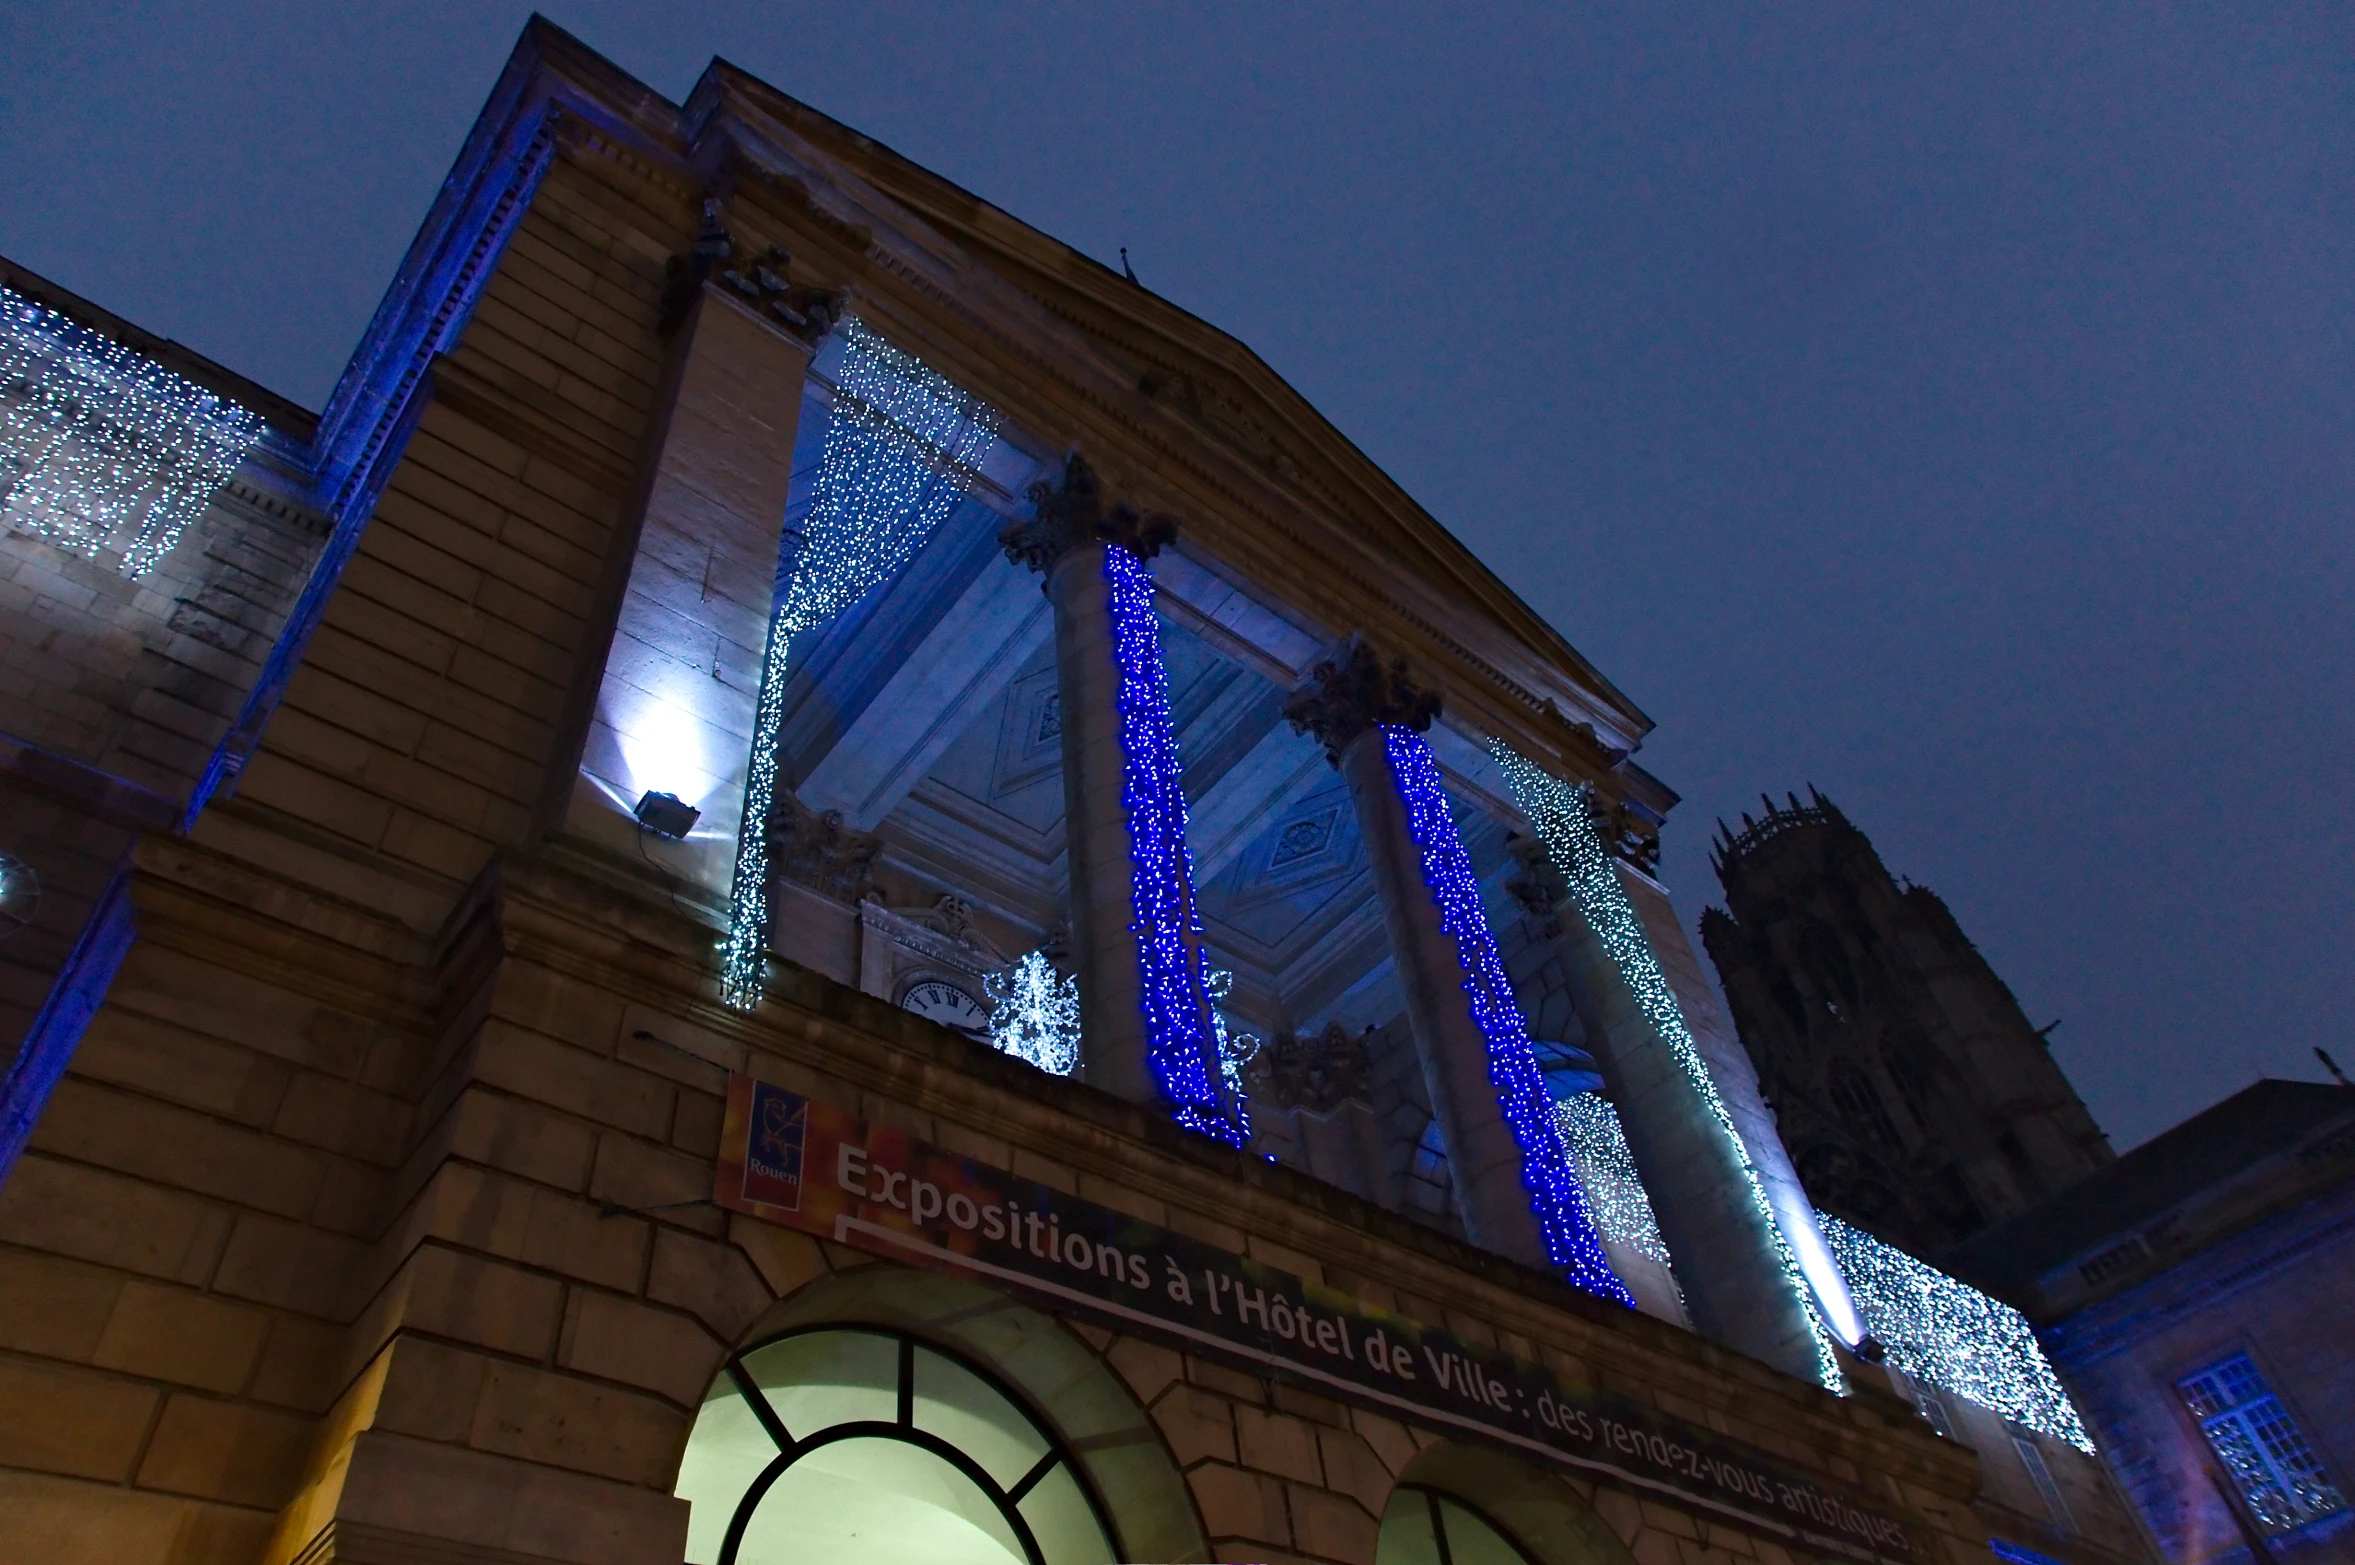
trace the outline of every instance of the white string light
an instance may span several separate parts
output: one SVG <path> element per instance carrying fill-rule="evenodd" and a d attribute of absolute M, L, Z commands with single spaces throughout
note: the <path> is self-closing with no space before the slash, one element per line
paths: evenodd
<path fill-rule="evenodd" d="M 169 553 L 188 524 L 199 516 L 265 429 L 261 417 L 61 314 L 0 286 L 0 512 L 7 526 L 88 558 L 119 551 L 121 573 L 136 580 Z"/>
<path fill-rule="evenodd" d="M 1673 1262 L 1613 1106 L 1596 1092 L 1582 1092 L 1556 1104 L 1556 1117 L 1571 1152 L 1598 1232 L 1606 1238 L 1667 1267 Z"/>
<path fill-rule="evenodd" d="M 993 1006 L 989 1024 L 992 1044 L 1001 1052 L 1023 1060 L 1048 1074 L 1069 1076 L 1080 1060 L 1080 1016 L 1076 976 L 1058 977 L 1044 953 L 1035 949 L 1001 972 L 988 975 L 983 982 Z"/>
<path fill-rule="evenodd" d="M 722 999 L 739 1011 L 755 1008 L 764 988 L 768 917 L 767 819 L 774 802 L 790 648 L 797 634 L 824 625 L 898 571 L 947 516 L 965 493 L 971 469 L 992 443 L 1001 422 L 996 412 L 853 318 L 843 328 L 845 352 L 805 530 L 769 632 L 733 880 L 730 927 L 723 949 Z"/>
<path fill-rule="evenodd" d="M 1827 1389 L 1846 1391 L 1832 1336 L 1769 1202 L 1762 1179 L 1723 1102 L 1589 813 L 1587 791 L 1551 776 L 1499 739 L 1489 745 L 1516 798 L 1581 912 L 1631 989 L 1645 1018 L 1690 1082 L 1737 1158 L 1757 1216 L 1770 1237 L 1786 1279 L 1802 1303 L 1814 1345 L 1819 1377 Z"/>
<path fill-rule="evenodd" d="M 1889 1363 L 1910 1377 L 1984 1406 L 2021 1425 L 2094 1453 L 2089 1435 L 2025 1316 L 1985 1294 L 1857 1228 L 1819 1211 L 1818 1218 L 1872 1335 L 1884 1345 Z"/>

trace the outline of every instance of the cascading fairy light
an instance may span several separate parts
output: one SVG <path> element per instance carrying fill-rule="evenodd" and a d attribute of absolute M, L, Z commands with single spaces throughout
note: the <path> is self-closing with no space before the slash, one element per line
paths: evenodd
<path fill-rule="evenodd" d="M 1599 1234 L 1661 1264 L 1674 1266 L 1613 1105 L 1595 1092 L 1582 1092 L 1556 1104 L 1556 1118 L 1571 1152 Z"/>
<path fill-rule="evenodd" d="M 1630 987 L 1646 1019 L 1694 1088 L 1739 1161 L 1755 1212 L 1764 1225 L 1788 1281 L 1804 1305 L 1823 1385 L 1835 1391 L 1846 1390 L 1830 1331 L 1769 1202 L 1762 1179 L 1717 1089 L 1587 809 L 1587 791 L 1551 776 L 1500 740 L 1491 740 L 1490 749 L 1574 901 Z"/>
<path fill-rule="evenodd" d="M 1422 735 L 1401 725 L 1382 727 L 1386 753 L 1420 854 L 1425 882 L 1437 903 L 1442 930 L 1455 942 L 1473 1020 L 1487 1043 L 1490 1079 L 1522 1155 L 1522 1167 L 1549 1260 L 1575 1285 L 1634 1308 L 1634 1297 L 1610 1267 L 1592 1223 L 1571 1154 L 1555 1120 L 1551 1095 L 1486 921 L 1477 881 L 1448 805 L 1438 768 Z"/>
<path fill-rule="evenodd" d="M 996 412 L 853 318 L 842 327 L 844 354 L 806 527 L 768 634 L 733 882 L 730 924 L 723 950 L 722 999 L 740 1011 L 756 1007 L 764 987 L 768 916 L 767 820 L 774 802 L 790 648 L 797 634 L 826 624 L 900 569 L 963 497 L 973 465 L 988 449 L 1001 423 Z"/>
<path fill-rule="evenodd" d="M 1200 942 L 1202 928 L 1194 895 L 1182 779 L 1152 601 L 1156 585 L 1140 558 L 1117 544 L 1104 550 L 1114 657 L 1120 678 L 1116 700 L 1124 760 L 1123 803 L 1132 844 L 1132 933 L 1138 936 L 1148 1059 L 1178 1124 L 1236 1146 L 1248 1145 L 1250 1132 L 1238 1099 L 1222 1092 L 1224 1069 L 1213 1027 Z"/>
<path fill-rule="evenodd" d="M 259 416 L 58 313 L 0 285 L 0 516 L 8 527 L 92 559 L 107 550 L 120 551 L 122 574 L 135 579 L 150 571 L 171 549 L 260 437 L 266 427 Z"/>
<path fill-rule="evenodd" d="M 1873 1336 L 1884 1345 L 1889 1363 L 1914 1379 L 1988 1407 L 2019 1424 L 2094 1453 L 2089 1434 L 2024 1316 L 1976 1289 L 1820 1210 L 1817 1216 Z"/>
<path fill-rule="evenodd" d="M 1033 950 L 1002 972 L 985 976 L 984 988 L 993 1003 L 990 1024 L 991 1042 L 999 1050 L 1051 1074 L 1069 1076 L 1077 1067 L 1080 1055 L 1080 1016 L 1076 976 L 1059 977 L 1043 952 Z"/>

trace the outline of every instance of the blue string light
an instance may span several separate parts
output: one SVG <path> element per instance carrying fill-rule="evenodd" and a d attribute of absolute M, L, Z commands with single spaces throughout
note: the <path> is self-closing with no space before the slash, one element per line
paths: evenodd
<path fill-rule="evenodd" d="M 1421 858 L 1425 881 L 1437 904 L 1442 930 L 1454 940 L 1473 1019 L 1487 1044 L 1490 1080 L 1522 1156 L 1522 1168 L 1549 1260 L 1575 1285 L 1633 1308 L 1634 1297 L 1612 1270 L 1591 1221 L 1576 1170 L 1554 1114 L 1554 1105 L 1485 917 L 1476 880 L 1450 810 L 1438 768 L 1422 735 L 1403 726 L 1383 725 L 1384 746 Z"/>
<path fill-rule="evenodd" d="M 1769 1235 L 1785 1278 L 1804 1306 L 1822 1383 L 1834 1391 L 1846 1390 L 1830 1332 L 1766 1194 L 1764 1184 L 1701 1057 L 1627 893 L 1592 821 L 1586 791 L 1552 776 L 1497 739 L 1489 747 L 1580 912 L 1627 983 L 1647 1021 L 1668 1050 L 1738 1159 L 1755 1214 Z"/>
<path fill-rule="evenodd" d="M 899 570 L 965 494 L 973 464 L 987 451 L 1001 422 L 995 411 L 854 319 L 843 326 L 844 355 L 806 527 L 769 631 L 733 879 L 730 924 L 723 950 L 722 996 L 733 1009 L 752 1010 L 763 993 L 768 932 L 767 820 L 774 803 L 790 649 L 795 635 L 823 625 Z"/>
<path fill-rule="evenodd" d="M 88 558 L 119 549 L 121 573 L 136 580 L 158 564 L 237 467 L 266 427 L 259 416 L 58 313 L 0 286 L 0 510 L 7 526 Z"/>
<path fill-rule="evenodd" d="M 1236 1146 L 1248 1144 L 1250 1128 L 1238 1101 L 1224 1092 L 1222 1061 L 1214 1039 L 1186 833 L 1187 813 L 1152 600 L 1156 584 L 1140 559 L 1127 549 L 1114 544 L 1104 550 L 1114 657 L 1120 679 L 1116 699 L 1124 761 L 1123 800 L 1132 846 L 1132 924 L 1138 944 L 1149 1065 L 1180 1125 Z"/>

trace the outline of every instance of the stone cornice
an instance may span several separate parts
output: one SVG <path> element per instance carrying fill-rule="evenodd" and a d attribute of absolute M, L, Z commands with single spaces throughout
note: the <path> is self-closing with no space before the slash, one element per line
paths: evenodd
<path fill-rule="evenodd" d="M 1294 534 L 1315 553 L 1327 588 L 1303 603 L 1332 627 L 1398 617 L 1437 667 L 1462 667 L 1469 710 L 1494 709 L 1489 727 L 1514 730 L 1540 751 L 1545 691 L 1632 745 L 1650 722 L 1241 345 L 1120 280 L 1092 276 L 1101 269 L 750 78 L 716 65 L 689 102 L 704 127 L 726 124 L 750 156 L 777 155 L 793 177 L 826 188 L 823 205 L 857 204 L 876 237 L 865 259 L 896 300 L 879 288 L 861 299 L 863 314 L 898 317 L 948 373 L 1036 417 L 1059 401 L 1072 425 L 1056 432 L 1110 453 L 1143 445 L 1141 471 L 1188 489 L 1172 506 L 1196 518 L 1215 552 L 1259 580 L 1296 578 L 1297 551 L 1269 551 L 1272 537 Z M 1268 471 L 1137 387 L 1137 358 L 1106 357 L 1107 346 L 1134 355 L 1129 344 L 1086 321 L 1121 287 L 1150 302 L 1151 320 L 1132 299 L 1129 334 L 1162 341 L 1164 353 L 1247 380 L 1262 407 L 1298 406 L 1283 422 L 1304 424 L 1340 469 L 1359 470 L 1366 500 L 1345 509 L 1300 503 L 1314 495 Z M 1508 635 L 1495 653 L 1480 652 L 1436 627 L 1449 614 L 1417 584 L 1445 581 Z M 1343 562 L 1373 533 L 1403 555 L 1396 566 L 1357 560 L 1394 580 L 1380 583 Z M 1007 353 L 1022 360 L 1021 387 L 1006 388 Z M 1038 287 L 1017 300 L 1001 273 Z M 986 269 L 964 252 L 969 245 L 986 252 Z"/>

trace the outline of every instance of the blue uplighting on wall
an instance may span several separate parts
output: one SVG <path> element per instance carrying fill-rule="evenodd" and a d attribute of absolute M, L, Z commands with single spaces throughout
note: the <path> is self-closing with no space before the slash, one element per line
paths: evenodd
<path fill-rule="evenodd" d="M 987 451 L 1000 424 L 996 412 L 854 319 L 843 325 L 844 355 L 808 521 L 768 634 L 733 881 L 729 930 L 723 949 L 722 995 L 725 1003 L 741 1011 L 755 1008 L 763 991 L 768 930 L 768 817 L 774 804 L 790 651 L 796 635 L 826 623 L 898 571 L 949 514 L 966 491 L 971 466 Z"/>
<path fill-rule="evenodd" d="M 1490 1080 L 1522 1155 L 1523 1176 L 1538 1217 L 1548 1258 L 1575 1285 L 1633 1308 L 1633 1296 L 1611 1268 L 1590 1217 L 1577 1173 L 1555 1119 L 1554 1104 L 1482 909 L 1479 887 L 1451 813 L 1437 766 L 1422 735 L 1402 726 L 1383 726 L 1385 749 L 1422 861 L 1424 878 L 1438 906 L 1442 930 L 1454 939 L 1473 1019 L 1487 1044 Z"/>
<path fill-rule="evenodd" d="M 1239 1147 L 1248 1144 L 1250 1132 L 1238 1100 L 1227 1094 L 1215 1036 L 1186 836 L 1186 806 L 1152 599 L 1155 584 L 1141 559 L 1115 544 L 1104 549 L 1114 656 L 1119 676 L 1117 703 L 1124 762 L 1123 803 L 1132 842 L 1132 932 L 1138 940 L 1149 1065 L 1179 1124 Z"/>

